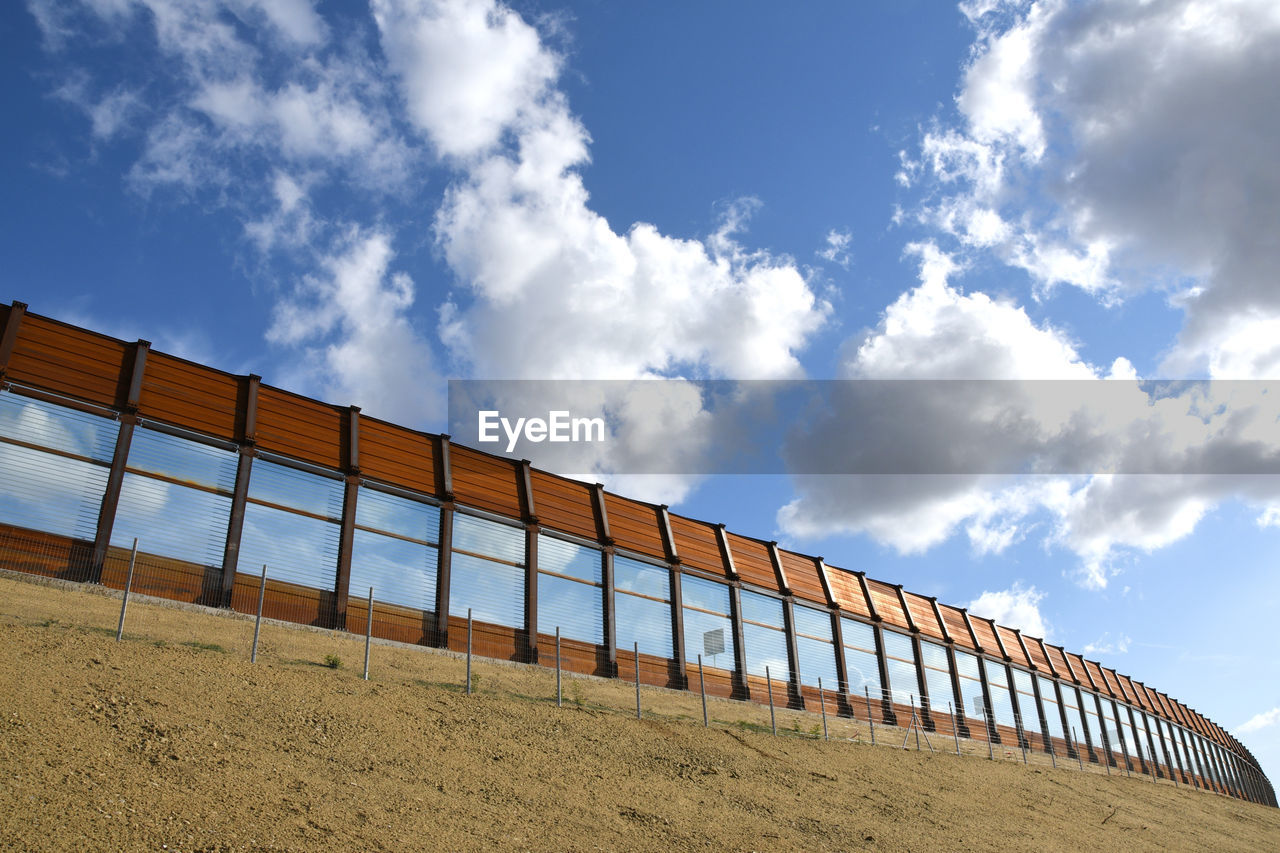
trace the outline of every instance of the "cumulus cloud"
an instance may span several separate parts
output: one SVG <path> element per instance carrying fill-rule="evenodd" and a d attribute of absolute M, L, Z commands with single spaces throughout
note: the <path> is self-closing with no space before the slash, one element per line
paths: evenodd
<path fill-rule="evenodd" d="M 1113 638 L 1109 632 L 1105 632 L 1098 639 L 1085 645 L 1082 650 L 1085 655 L 1098 655 L 1102 656 L 1127 653 L 1132 640 L 1126 635 L 1120 634 Z"/>
<path fill-rule="evenodd" d="M 1084 3 L 1044 0 L 1033 3 L 991 2 L 961 4 L 978 33 L 956 100 L 960 125 L 935 124 L 925 135 L 918 158 L 905 155 L 900 181 L 913 185 L 930 182 L 938 189 L 917 211 L 920 221 L 939 227 L 967 250 L 991 250 L 1004 262 L 1027 271 L 1044 290 L 1067 283 L 1113 301 L 1139 289 L 1160 288 L 1185 309 L 1185 325 L 1164 366 L 1168 374 L 1252 378 L 1274 376 L 1280 367 L 1280 293 L 1271 282 L 1280 254 L 1271 226 L 1280 214 L 1280 169 L 1272 150 L 1280 128 L 1273 83 L 1280 74 L 1280 7 L 1269 0 L 1179 0 L 1158 4 L 1109 0 Z"/>
<path fill-rule="evenodd" d="M 1244 723 L 1236 727 L 1236 732 L 1240 734 L 1248 734 L 1254 732 L 1280 724 L 1280 706 L 1265 712 L 1257 714 Z"/>
<path fill-rule="evenodd" d="M 825 240 L 825 246 L 816 252 L 819 257 L 828 262 L 837 264 L 847 270 L 852 260 L 849 250 L 852 237 L 851 232 L 832 229 L 827 234 Z"/>
<path fill-rule="evenodd" d="M 957 260 L 931 243 L 910 247 L 919 265 L 920 284 L 889 305 L 877 326 L 846 344 L 841 374 L 859 382 L 789 436 L 785 454 L 792 471 L 868 472 L 856 477 L 793 476 L 796 497 L 778 512 L 778 525 L 790 535 L 811 538 L 834 534 L 866 534 L 905 553 L 921 553 L 963 530 L 976 554 L 997 553 L 1022 540 L 1039 525 L 1044 543 L 1067 548 L 1079 556 L 1078 580 L 1087 587 L 1104 588 L 1127 550 L 1152 551 L 1187 536 L 1214 505 L 1232 498 L 1267 507 L 1280 493 L 1274 473 L 1280 460 L 1280 442 L 1274 430 L 1280 404 L 1268 383 L 1141 383 L 1131 363 L 1121 359 L 1104 369 L 1086 363 L 1064 332 L 1032 321 L 1023 308 L 979 292 L 965 293 L 950 280 L 961 273 Z"/>
<path fill-rule="evenodd" d="M 995 621 L 1004 626 L 1018 629 L 1030 636 L 1049 639 L 1049 628 L 1040 611 L 1040 605 L 1046 595 L 1032 586 L 1027 588 L 1016 582 L 1010 589 L 984 592 L 968 604 L 968 609 L 975 614 Z"/>

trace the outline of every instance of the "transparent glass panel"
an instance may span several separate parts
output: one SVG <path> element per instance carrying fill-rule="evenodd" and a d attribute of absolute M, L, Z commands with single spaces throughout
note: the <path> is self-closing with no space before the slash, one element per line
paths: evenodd
<path fill-rule="evenodd" d="M 603 570 L 603 559 L 600 551 L 561 540 L 541 533 L 538 538 L 538 569 L 575 578 L 593 584 L 602 584 Z M 542 600 L 540 595 L 538 603 L 541 607 Z"/>
<path fill-rule="evenodd" d="M 783 608 L 781 600 L 746 590 L 740 592 L 743 621 L 743 635 L 747 672 L 759 676 L 766 675 L 766 665 L 772 678 L 786 681 L 790 672 L 786 638 L 783 628 Z"/>
<path fill-rule="evenodd" d="M 231 505 L 230 497 L 174 484 L 127 472 L 124 477 L 111 538 L 112 545 L 128 549 L 136 536 L 141 552 L 211 567 L 220 567 L 223 562 Z"/>
<path fill-rule="evenodd" d="M 983 720 L 983 698 L 980 674 L 977 658 L 965 651 L 956 648 L 954 652 L 961 695 L 956 698 L 957 706 L 965 716 L 979 720 Z"/>
<path fill-rule="evenodd" d="M 472 609 L 473 620 L 516 628 L 524 627 L 525 572 L 523 568 L 454 552 L 451 562 L 449 615 L 466 619 L 468 608 Z"/>
<path fill-rule="evenodd" d="M 830 612 L 796 604 L 792 606 L 797 638 L 798 667 L 801 683 L 816 687 L 820 677 L 824 689 L 834 691 L 838 689 L 838 676 Z"/>
<path fill-rule="evenodd" d="M 846 647 L 860 649 L 874 654 L 876 649 L 873 626 L 847 617 L 842 617 L 841 626 L 844 643 Z"/>
<path fill-rule="evenodd" d="M 1084 721 L 1079 709 L 1073 705 L 1063 705 L 1071 731 L 1067 732 L 1071 741 L 1079 750 L 1086 745 Z M 1064 695 L 1068 692 L 1064 689 Z"/>
<path fill-rule="evenodd" d="M 1136 730 L 1136 738 L 1139 750 L 1145 760 L 1151 760 L 1151 748 L 1148 739 L 1148 731 L 1146 725 L 1145 715 L 1140 709 L 1134 708 L 1134 719 Z"/>
<path fill-rule="evenodd" d="M 884 630 L 882 633 L 885 653 L 889 658 L 896 658 L 914 665 L 915 661 L 914 647 L 910 638 L 906 636 L 890 630 Z"/>
<path fill-rule="evenodd" d="M 267 576 L 271 578 L 308 587 L 330 590 L 335 588 L 340 529 L 338 524 L 299 515 L 271 507 L 248 503 L 246 507 L 237 571 L 257 577 L 263 564 L 267 565 Z"/>
<path fill-rule="evenodd" d="M 525 533 L 524 529 L 460 513 L 454 513 L 453 549 L 510 562 L 522 566 L 525 559 Z"/>
<path fill-rule="evenodd" d="M 401 497 L 362 486 L 358 495 L 355 522 L 357 526 L 385 532 L 435 545 L 439 545 L 440 525 L 440 509 L 434 505 Z"/>
<path fill-rule="evenodd" d="M 1040 734 L 1042 731 L 1039 718 L 1039 709 L 1037 705 L 1030 674 L 1018 669 L 1011 669 L 1017 694 L 1017 699 L 1019 715 L 1024 731 Z"/>
<path fill-rule="evenodd" d="M 846 646 L 844 651 L 849 682 L 849 690 L 852 695 L 863 697 L 869 696 L 874 701 L 878 701 L 882 695 L 878 664 L 874 654 Z"/>
<path fill-rule="evenodd" d="M 623 593 L 615 596 L 617 648 L 627 650 L 633 650 L 638 642 L 638 650 L 642 654 L 665 658 L 674 658 L 675 653 L 670 604 Z M 690 651 L 696 654 L 698 650 L 693 648 L 692 642 L 686 634 L 686 642 L 690 644 Z M 730 654 L 728 667 L 732 669 L 732 658 Z"/>
<path fill-rule="evenodd" d="M 546 574 L 540 572 L 538 576 L 538 632 L 553 636 L 558 626 L 562 637 L 600 645 L 604 644 L 603 587 L 596 585 Z"/>
<path fill-rule="evenodd" d="M 930 707 L 937 713 L 950 713 L 954 711 L 956 703 L 951 682 L 949 661 L 945 647 L 931 641 L 921 640 L 921 659 L 924 666 L 925 680 L 929 695 Z"/>
<path fill-rule="evenodd" d="M 1059 739 L 1065 739 L 1053 680 L 1041 676 L 1037 676 L 1044 717 L 1048 728 L 1048 734 Z"/>
<path fill-rule="evenodd" d="M 1112 753 L 1119 756 L 1123 756 L 1120 734 L 1117 724 L 1111 699 L 1101 697 L 1102 719 L 1106 739 Z"/>
<path fill-rule="evenodd" d="M 1128 711 L 1128 706 L 1118 702 L 1118 709 L 1120 726 L 1125 740 L 1126 747 L 1131 758 L 1136 757 L 1135 748 L 1136 740 L 1134 731 Z"/>
<path fill-rule="evenodd" d="M 614 556 L 614 586 L 616 591 L 634 593 L 667 602 L 671 600 L 671 575 L 669 569 L 621 556 Z M 683 589 L 687 603 L 688 581 Z"/>
<path fill-rule="evenodd" d="M 116 421 L 15 394 L 9 391 L 0 391 L 0 435 L 48 448 L 108 463 L 112 460 L 119 427 Z"/>
<path fill-rule="evenodd" d="M 109 475 L 108 467 L 91 462 L 72 459 L 13 445 L 0 441 L 0 516 L 6 524 L 91 541 L 95 539 L 99 514 Z"/>
<path fill-rule="evenodd" d="M 249 500 L 257 500 L 326 517 L 336 521 L 340 521 L 343 507 L 344 485 L 342 480 L 325 477 L 262 459 L 255 459 L 252 466 L 248 491 Z"/>
<path fill-rule="evenodd" d="M 685 575 L 682 579 L 683 618 L 686 643 L 686 659 L 695 663 L 698 655 L 706 649 L 723 647 L 723 651 L 704 659 L 705 664 L 723 669 L 733 670 L 735 649 L 733 625 L 730 616 L 730 594 L 728 586 L 704 579 Z"/>
<path fill-rule="evenodd" d="M 437 548 L 356 528 L 354 532 L 350 585 L 350 595 L 361 598 L 367 596 L 369 588 L 374 587 L 374 600 L 430 612 L 435 612 L 439 553 Z"/>
<path fill-rule="evenodd" d="M 893 703 L 906 705 L 919 696 L 919 688 L 915 665 L 915 659 L 913 645 L 909 637 L 889 630 L 883 630 L 882 634 L 886 657 L 886 668 L 889 680 L 889 688 Z"/>
<path fill-rule="evenodd" d="M 986 666 L 991 702 L 991 713 L 998 725 L 1013 728 L 1017 726 L 1007 679 L 1007 671 L 1004 665 L 987 661 Z"/>
<path fill-rule="evenodd" d="M 234 490 L 238 457 L 234 452 L 144 428 L 137 427 L 132 437 L 127 467 L 131 470 L 156 474 L 229 493 Z"/>

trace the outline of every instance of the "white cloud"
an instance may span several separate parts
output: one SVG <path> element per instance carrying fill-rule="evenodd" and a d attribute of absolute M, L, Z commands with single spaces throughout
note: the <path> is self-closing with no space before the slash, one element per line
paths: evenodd
<path fill-rule="evenodd" d="M 1079 555 L 1076 580 L 1088 588 L 1104 588 L 1131 550 L 1150 552 L 1186 537 L 1215 505 L 1232 497 L 1263 506 L 1280 498 L 1278 478 L 1249 474 L 1275 470 L 1280 444 L 1274 429 L 1280 404 L 1266 383 L 1220 383 L 1151 390 L 1139 384 L 1132 363 L 1117 358 L 1105 373 L 1082 359 L 1069 339 L 1051 326 L 1035 324 L 1021 307 L 978 293 L 965 294 L 949 281 L 960 271 L 954 258 L 930 243 L 910 247 L 920 266 L 920 284 L 890 305 L 876 327 L 846 344 L 841 373 L 851 379 L 872 380 L 833 398 L 831 411 L 810 417 L 804 428 L 791 433 L 786 453 L 793 472 L 859 472 L 853 477 L 793 476 L 796 496 L 778 512 L 777 523 L 788 535 L 810 538 L 833 534 L 865 534 L 904 553 L 921 553 L 963 530 L 976 553 L 999 553 L 1040 527 L 1042 540 Z M 886 382 L 885 380 L 1024 380 L 1019 382 Z"/>
<path fill-rule="evenodd" d="M 836 264 L 847 270 L 851 263 L 852 258 L 849 252 L 849 246 L 851 242 L 851 233 L 847 231 L 840 231 L 832 228 L 827 234 L 825 240 L 825 247 L 815 252 L 819 257 L 828 262 Z"/>
<path fill-rule="evenodd" d="M 1040 611 L 1040 605 L 1047 594 L 1037 591 L 1034 586 L 1025 588 L 1016 582 L 1010 589 L 998 591 L 985 591 L 968 605 L 968 609 L 975 614 L 995 621 L 1004 626 L 1018 629 L 1030 636 L 1049 640 L 1049 628 Z"/>
<path fill-rule="evenodd" d="M 327 400 L 358 402 L 367 413 L 409 425 L 423 425 L 443 409 L 441 380 L 435 370 L 429 345 L 414 330 L 407 315 L 415 300 L 414 284 L 406 273 L 390 271 L 394 255 L 389 234 L 351 226 L 331 251 L 319 259 L 320 272 L 303 278 L 294 291 L 277 305 L 268 338 L 276 343 L 305 351 L 300 374 L 291 378 L 308 386 L 320 385 Z"/>
<path fill-rule="evenodd" d="M 1132 640 L 1127 635 L 1119 634 L 1113 640 L 1109 632 L 1105 632 L 1096 640 L 1087 644 L 1083 647 L 1082 652 L 1087 655 L 1098 655 L 1102 656 L 1127 653 Z"/>
<path fill-rule="evenodd" d="M 1244 723 L 1236 727 L 1235 731 L 1239 734 L 1248 734 L 1254 732 L 1280 724 L 1280 706 L 1265 712 L 1257 714 Z"/>
<path fill-rule="evenodd" d="M 957 97 L 961 126 L 934 125 L 923 138 L 918 159 L 903 153 L 902 183 L 917 186 L 933 181 L 917 216 L 952 237 L 967 250 L 990 250 L 1009 265 L 1026 270 L 1043 290 L 1068 283 L 1112 302 L 1140 289 L 1161 288 L 1186 311 L 1185 324 L 1162 369 L 1169 374 L 1246 378 L 1274 376 L 1280 369 L 1280 292 L 1272 284 L 1280 253 L 1270 225 L 1280 218 L 1280 167 L 1272 143 L 1280 134 L 1280 111 L 1274 109 L 1274 80 L 1280 77 L 1280 7 L 1271 0 L 1172 0 L 1168 2 L 1043 0 L 1032 3 L 961 3 L 978 33 Z"/>

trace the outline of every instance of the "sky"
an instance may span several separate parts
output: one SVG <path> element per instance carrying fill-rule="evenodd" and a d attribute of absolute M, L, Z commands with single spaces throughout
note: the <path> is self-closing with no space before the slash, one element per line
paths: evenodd
<path fill-rule="evenodd" d="M 1279 217 L 1280 7 L 1270 0 L 868 2 L 643 4 L 475 0 L 29 0 L 0 9 L 3 204 L 0 222 L 4 299 L 28 302 L 31 310 L 160 349 L 421 429 L 445 429 L 447 379 L 883 380 L 1075 380 L 1107 388 L 1086 408 L 1062 407 L 1036 393 L 1010 400 L 954 399 L 848 430 L 840 412 L 776 452 L 796 465 L 771 474 L 686 475 L 724 426 L 696 395 L 656 410 L 595 400 L 636 443 L 636 471 L 662 454 L 662 477 L 593 470 L 612 487 L 963 606 L 1082 653 L 1176 697 L 1235 733 L 1273 774 L 1280 769 L 1280 668 L 1272 625 L 1280 608 L 1279 392 L 1267 394 L 1280 369 Z M 849 446 L 960 463 L 937 473 L 814 475 Z M 1150 389 L 1158 379 L 1215 381 Z"/>

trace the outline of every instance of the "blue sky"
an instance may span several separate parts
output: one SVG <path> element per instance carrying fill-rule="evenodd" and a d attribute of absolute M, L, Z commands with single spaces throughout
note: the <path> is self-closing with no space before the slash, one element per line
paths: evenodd
<path fill-rule="evenodd" d="M 1271 1 L 870 3 L 629 5 L 601 2 L 209 0 L 31 0 L 0 11 L 5 205 L 0 235 L 7 294 L 44 313 L 195 359 L 425 429 L 443 429 L 447 378 L 983 379 L 1274 378 L 1280 371 L 1280 291 L 1275 287 L 1280 181 L 1273 140 L 1280 137 L 1280 15 Z M 1280 605 L 1280 482 L 1238 472 L 1276 459 L 1276 397 L 1257 384 L 1245 392 L 1174 395 L 1158 413 L 1160 430 L 1135 440 L 1146 400 L 1110 413 L 1091 441 L 1180 464 L 1227 435 L 1237 474 L 1202 467 L 1164 476 L 918 477 L 879 482 L 839 477 L 667 478 L 642 485 L 646 497 L 982 612 L 1096 658 L 1177 697 L 1236 733 L 1271 770 L 1280 767 L 1280 671 L 1270 626 Z M 914 428 L 911 440 L 936 443 L 999 426 L 960 410 Z M 662 425 L 682 435 L 697 435 L 697 406 Z M 1046 445 L 1055 440 L 1051 413 L 1027 409 Z"/>

